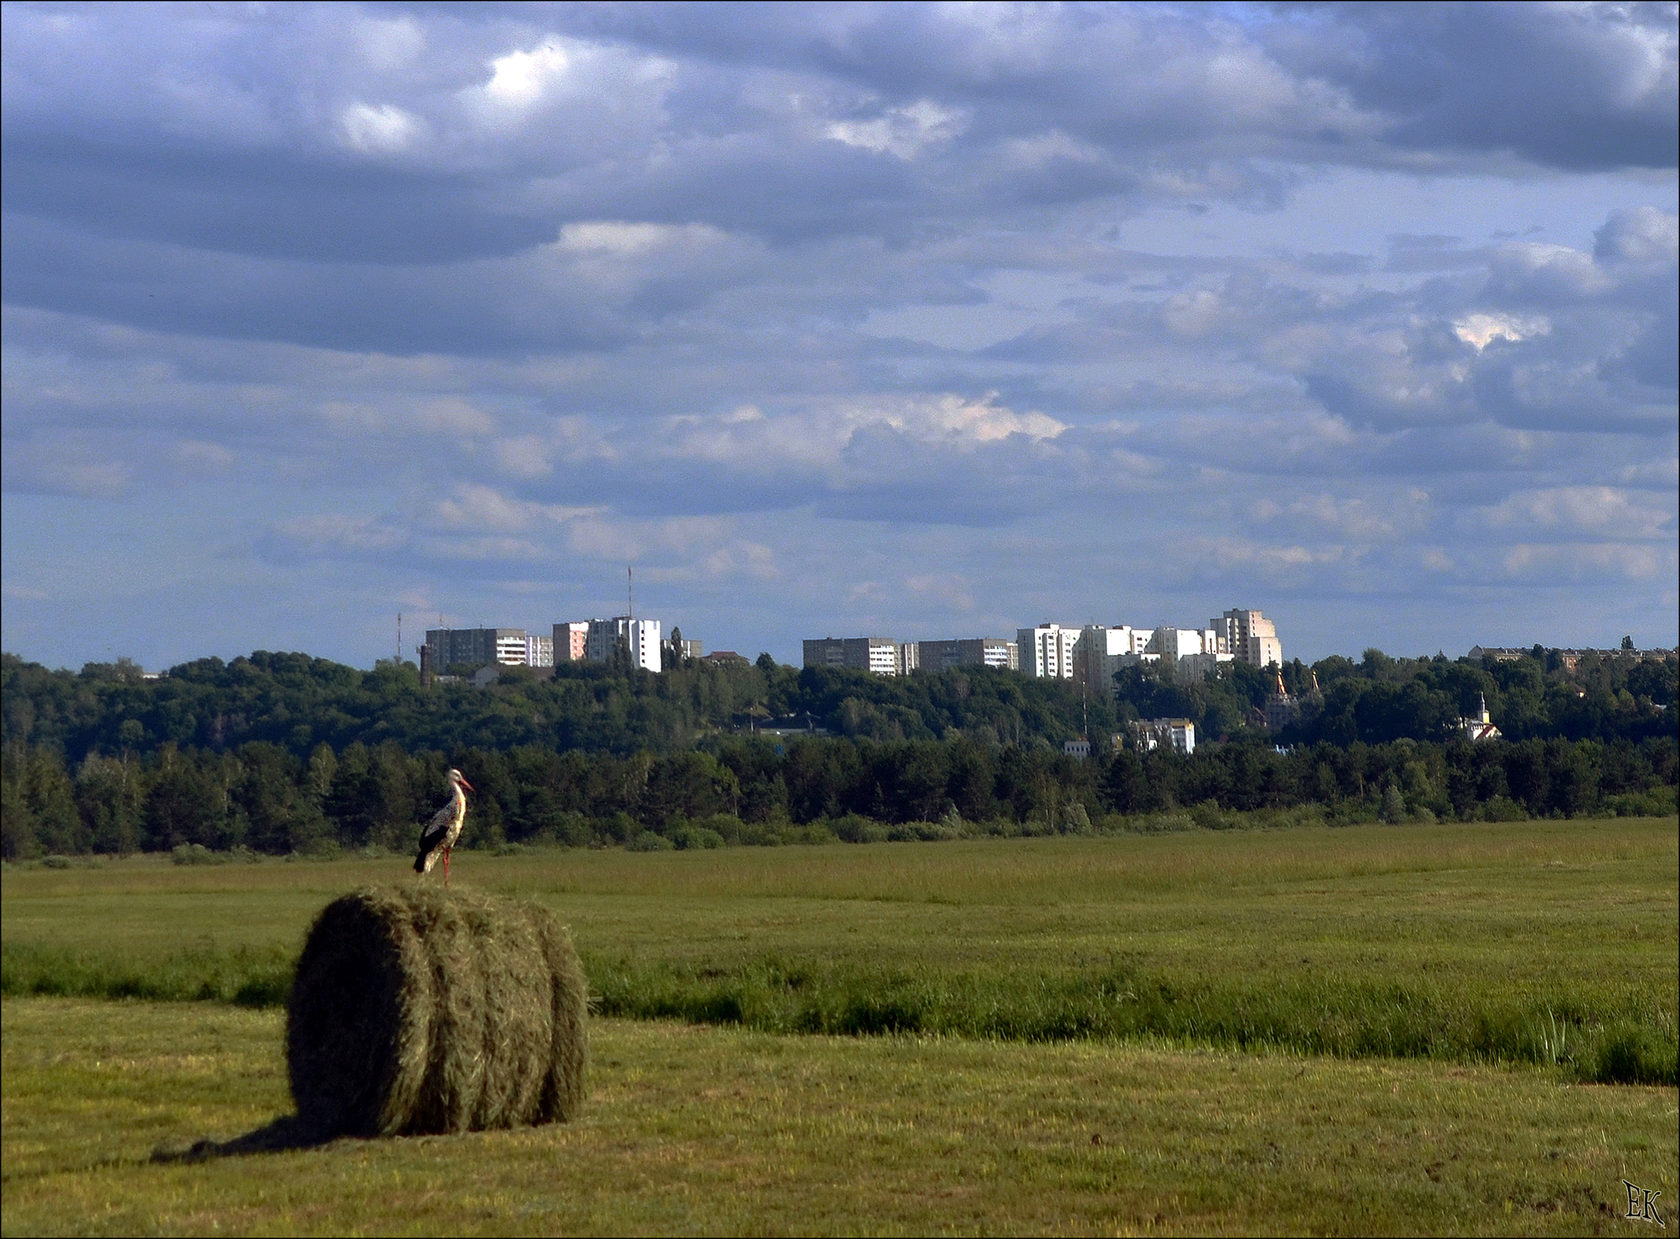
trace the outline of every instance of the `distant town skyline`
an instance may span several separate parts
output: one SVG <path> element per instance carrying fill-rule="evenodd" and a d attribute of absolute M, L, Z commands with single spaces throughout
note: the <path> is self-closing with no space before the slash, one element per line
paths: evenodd
<path fill-rule="evenodd" d="M 55 668 L 128 657 L 147 667 L 293 649 L 365 668 L 436 626 L 530 625 L 623 614 L 629 566 L 637 610 L 713 647 L 798 665 L 804 638 L 862 634 L 911 641 L 1012 635 L 1023 624 L 1197 624 L 1229 607 L 1259 607 L 1279 626 L 1287 656 L 1463 654 L 1477 644 L 1670 648 L 1680 641 L 1680 141 L 1674 5 L 906 5 L 206 6 L 35 4 L 0 4 L 0 347 L 0 649 Z"/>

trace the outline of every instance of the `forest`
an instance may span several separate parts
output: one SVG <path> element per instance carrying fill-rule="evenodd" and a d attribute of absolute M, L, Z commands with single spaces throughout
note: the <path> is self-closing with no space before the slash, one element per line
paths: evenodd
<path fill-rule="evenodd" d="M 1265 670 L 1229 663 L 1211 680 L 1182 681 L 1152 665 L 1123 669 L 1108 692 L 978 666 L 897 677 L 777 664 L 769 655 L 736 667 L 689 662 L 656 675 L 622 666 L 510 667 L 484 688 L 458 681 L 423 686 L 414 664 L 384 660 L 369 672 L 294 652 L 195 660 L 150 679 L 125 660 L 59 671 L 0 654 L 0 857 L 9 860 L 94 853 L 173 852 L 178 859 L 407 849 L 442 793 L 444 770 L 459 766 L 476 788 L 463 846 L 498 847 L 531 843 L 652 848 L 1230 826 L 1251 816 L 1334 822 L 1466 820 L 1676 812 L 1676 657 L 1596 656 L 1568 667 L 1558 652 L 1538 648 L 1513 661 L 1391 657 L 1376 650 Z M 1189 718 L 1198 728 L 1194 754 L 1136 750 L 1127 724 L 1157 717 Z M 1504 739 L 1470 744 L 1455 725 L 1485 702 Z M 1262 710 L 1280 680 L 1297 706 L 1285 725 L 1268 731 Z M 1089 759 L 1064 755 L 1064 741 L 1090 737 Z"/>

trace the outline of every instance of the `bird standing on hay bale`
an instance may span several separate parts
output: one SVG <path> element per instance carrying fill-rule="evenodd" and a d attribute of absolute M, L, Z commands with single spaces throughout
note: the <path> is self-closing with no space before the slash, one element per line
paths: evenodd
<path fill-rule="evenodd" d="M 444 864 L 446 886 L 448 885 L 450 854 L 462 831 L 466 814 L 467 802 L 463 789 L 474 790 L 458 769 L 449 769 L 447 776 L 451 791 L 451 800 L 433 816 L 422 832 L 414 868 L 419 875 L 429 872 L 441 854 Z"/>

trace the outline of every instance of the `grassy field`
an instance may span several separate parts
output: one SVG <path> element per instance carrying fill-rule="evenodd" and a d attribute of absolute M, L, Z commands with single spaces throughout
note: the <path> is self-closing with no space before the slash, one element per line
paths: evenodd
<path fill-rule="evenodd" d="M 1559 1064 L 1580 1081 L 1676 1082 L 1677 832 L 1673 819 L 1616 821 L 1214 832 L 1101 839 L 1041 839 L 656 853 L 580 851 L 460 857 L 460 882 L 542 901 L 571 923 L 601 1014 L 733 1024 L 779 1032 L 920 1032 L 1039 1041 L 1095 1036 L 1331 1054 Z M 412 880 L 401 857 L 338 862 L 181 867 L 151 859 L 107 863 L 103 868 L 7 870 L 2 881 L 0 984 L 5 993 L 224 999 L 256 1005 L 282 1003 L 291 965 L 312 917 L 328 900 L 361 883 Z"/>
<path fill-rule="evenodd" d="M 193 1161 L 149 1160 L 155 1147 L 260 1132 L 287 1112 L 278 1004 L 309 921 L 328 900 L 363 883 L 412 881 L 403 857 L 196 867 L 142 859 L 71 868 L 8 868 L 0 879 L 4 1011 L 4 1232 L 298 1233 L 1208 1231 L 1579 1233 L 1628 1226 L 1625 1179 L 1674 1199 L 1680 943 L 1680 823 L 1629 819 L 645 853 L 589 851 L 457 856 L 456 882 L 544 902 L 570 923 L 598 1001 L 590 1114 L 581 1124 L 537 1131 L 273 1150 Z M 118 995 L 217 1002 L 112 1001 Z"/>
<path fill-rule="evenodd" d="M 959 1039 L 795 1037 L 657 1022 L 596 1021 L 589 1109 L 576 1124 L 462 1136 L 338 1142 L 241 1154 L 191 1145 L 260 1133 L 290 1109 L 278 1060 L 281 1015 L 222 1006 L 5 998 L 3 1228 L 6 1234 L 547 1234 L 1346 1233 L 1585 1234 L 1627 1230 L 1625 1180 L 1672 1195 L 1676 1156 L 1676 1092 L 1666 1087 L 1569 1085 L 1544 1072 L 1384 1060 L 1362 1062 L 1086 1042 L 1040 1045 Z"/>

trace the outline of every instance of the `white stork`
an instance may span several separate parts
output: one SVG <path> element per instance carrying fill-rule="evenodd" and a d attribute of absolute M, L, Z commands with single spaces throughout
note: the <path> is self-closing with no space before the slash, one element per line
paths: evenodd
<path fill-rule="evenodd" d="M 451 791 L 451 801 L 436 812 L 423 829 L 414 866 L 416 873 L 423 874 L 429 872 L 441 854 L 444 864 L 446 887 L 448 883 L 450 854 L 462 831 L 466 814 L 467 802 L 463 789 L 474 790 L 458 769 L 450 769 L 446 775 Z"/>

